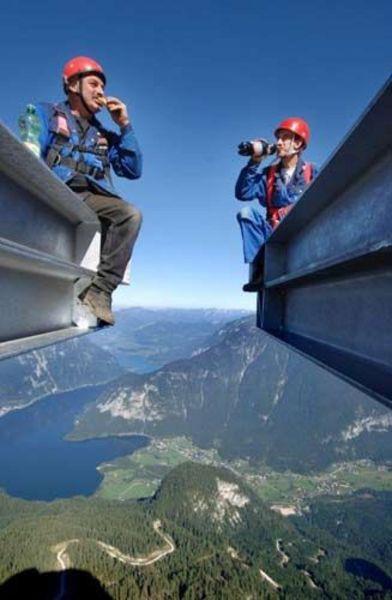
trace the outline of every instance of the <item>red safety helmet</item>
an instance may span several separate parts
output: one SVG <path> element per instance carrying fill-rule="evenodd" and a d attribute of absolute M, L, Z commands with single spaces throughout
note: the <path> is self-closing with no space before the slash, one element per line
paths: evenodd
<path fill-rule="evenodd" d="M 67 86 L 70 78 L 76 75 L 82 76 L 87 75 L 96 75 L 101 78 L 104 84 L 106 84 L 106 77 L 102 67 L 99 63 L 92 59 L 88 57 L 82 56 L 77 56 L 68 61 L 65 65 L 63 69 L 63 81 L 65 86 Z"/>
<path fill-rule="evenodd" d="M 275 130 L 275 136 L 277 136 L 277 132 L 282 129 L 288 130 L 302 138 L 304 142 L 305 148 L 308 144 L 310 139 L 310 128 L 306 121 L 301 118 L 297 117 L 291 117 L 284 120 L 279 124 Z"/>

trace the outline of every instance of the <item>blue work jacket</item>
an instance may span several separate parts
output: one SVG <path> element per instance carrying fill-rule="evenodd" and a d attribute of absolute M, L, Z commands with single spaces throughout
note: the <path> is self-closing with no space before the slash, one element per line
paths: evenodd
<path fill-rule="evenodd" d="M 40 134 L 39 138 L 41 158 L 47 162 L 50 149 L 58 143 L 59 135 L 58 131 L 59 113 L 61 118 L 65 117 L 70 137 L 62 139 L 64 143 L 61 149 L 61 157 L 79 161 L 95 170 L 97 175 L 84 173 L 84 177 L 104 192 L 118 196 L 111 180 L 110 171 L 110 165 L 118 176 L 127 178 L 132 180 L 140 177 L 142 170 L 142 155 L 132 127 L 128 125 L 120 130 L 120 134 L 105 129 L 97 119 L 93 117 L 90 125 L 81 138 L 82 134 L 72 113 L 68 102 L 58 104 L 42 103 L 37 104 L 35 108 L 40 121 Z M 78 171 L 68 166 L 62 165 L 60 159 L 60 164 L 49 165 L 53 172 L 67 184 Z M 93 153 L 93 149 L 103 140 L 105 149 L 102 156 Z M 85 152 L 78 151 L 81 146 Z M 103 168 L 106 162 L 106 169 Z"/>
<path fill-rule="evenodd" d="M 262 206 L 266 206 L 267 180 L 268 167 L 250 161 L 241 171 L 235 186 L 235 195 L 238 200 L 243 201 L 251 201 L 257 199 Z M 296 202 L 308 184 L 306 183 L 303 172 L 305 162 L 300 156 L 295 170 L 291 179 L 287 185 L 283 180 L 280 169 L 281 164 L 280 162 L 275 175 L 275 180 L 274 191 L 272 197 L 272 205 L 277 208 L 281 208 L 287 206 Z M 312 179 L 317 175 L 317 169 L 312 164 Z"/>

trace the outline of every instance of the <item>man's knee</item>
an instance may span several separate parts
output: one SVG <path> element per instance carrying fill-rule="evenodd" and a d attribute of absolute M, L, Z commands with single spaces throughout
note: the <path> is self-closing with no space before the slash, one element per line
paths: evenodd
<path fill-rule="evenodd" d="M 143 216 L 141 212 L 137 207 L 133 207 L 131 213 L 131 218 L 130 222 L 135 230 L 139 231 L 141 227 L 143 219 Z"/>
<path fill-rule="evenodd" d="M 121 214 L 122 220 L 132 222 L 136 226 L 140 227 L 142 223 L 143 216 L 139 208 L 132 204 L 122 201 Z"/>

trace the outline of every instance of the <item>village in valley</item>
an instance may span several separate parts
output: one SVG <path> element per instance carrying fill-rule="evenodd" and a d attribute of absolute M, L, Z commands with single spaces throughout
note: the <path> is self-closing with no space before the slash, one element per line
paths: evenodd
<path fill-rule="evenodd" d="M 362 489 L 370 488 L 380 491 L 392 491 L 392 464 L 376 464 L 369 460 L 363 460 L 339 463 L 320 473 L 302 475 L 288 471 L 282 472 L 275 471 L 266 466 L 255 465 L 244 459 L 238 459 L 234 461 L 226 461 L 221 459 L 216 449 L 205 449 L 195 446 L 188 437 L 152 438 L 150 445 L 137 451 L 130 456 L 121 457 L 113 462 L 100 465 L 99 470 L 104 479 L 96 494 L 103 498 L 123 500 L 147 497 L 154 495 L 163 477 L 178 464 L 188 461 L 229 469 L 248 483 L 261 499 L 265 501 L 271 508 L 284 516 L 306 512 L 308 502 L 317 496 L 343 496 Z"/>

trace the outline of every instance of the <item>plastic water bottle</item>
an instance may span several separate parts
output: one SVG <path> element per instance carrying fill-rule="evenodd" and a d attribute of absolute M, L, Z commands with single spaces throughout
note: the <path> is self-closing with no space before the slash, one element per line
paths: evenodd
<path fill-rule="evenodd" d="M 40 157 L 40 147 L 39 138 L 41 129 L 39 117 L 38 117 L 35 106 L 31 104 L 26 107 L 26 112 L 20 117 L 18 122 L 21 140 L 36 156 Z"/>

